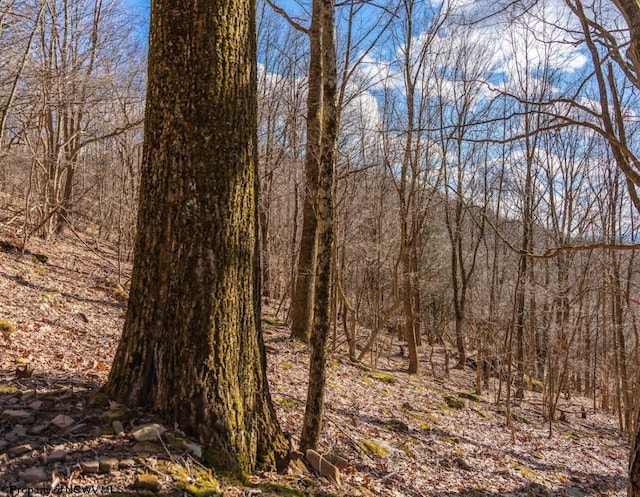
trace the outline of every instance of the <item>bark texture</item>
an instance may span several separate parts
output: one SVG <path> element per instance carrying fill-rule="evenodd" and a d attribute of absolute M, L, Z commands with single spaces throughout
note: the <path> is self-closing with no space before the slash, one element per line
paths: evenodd
<path fill-rule="evenodd" d="M 123 334 L 105 390 L 120 402 L 160 410 L 170 425 L 175 425 L 200 442 L 211 465 L 233 472 L 250 472 L 259 467 L 273 467 L 284 461 L 287 446 L 274 413 L 266 379 L 266 360 L 259 323 L 260 307 L 257 195 L 255 27 L 255 6 L 251 0 L 186 1 L 153 0 L 152 9 L 144 151 L 137 238 L 129 304 Z"/>
<path fill-rule="evenodd" d="M 337 140 L 339 118 L 337 100 L 337 76 L 336 53 L 334 33 L 335 29 L 335 0 L 314 0 L 313 12 L 320 24 L 319 43 L 322 65 L 322 131 L 320 143 L 320 165 L 318 186 L 317 220 L 318 224 L 317 266 L 313 314 L 313 328 L 310 340 L 310 371 L 306 406 L 300 443 L 300 447 L 303 452 L 317 447 L 322 425 L 326 379 L 326 354 L 331 325 L 332 293 L 332 262 L 334 235 L 335 170 L 335 152 Z"/>

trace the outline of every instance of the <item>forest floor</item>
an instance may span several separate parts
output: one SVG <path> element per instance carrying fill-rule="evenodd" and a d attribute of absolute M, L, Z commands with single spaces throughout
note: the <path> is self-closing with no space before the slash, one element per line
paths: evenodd
<path fill-rule="evenodd" d="M 0 229 L 0 319 L 11 324 L 0 337 L 0 496 L 29 487 L 54 494 L 72 490 L 83 493 L 127 495 L 207 495 L 216 490 L 217 483 L 197 461 L 198 447 L 177 434 L 139 431 L 138 427 L 163 421 L 152 413 L 124 408 L 96 391 L 105 382 L 122 328 L 126 304 L 125 286 L 131 267 L 118 264 L 115 252 L 106 245 L 73 235 L 61 242 L 30 241 L 24 254 L 11 248 L 11 234 Z M 539 393 L 526 392 L 525 401 L 511 409 L 512 428 L 508 426 L 504 407 L 496 402 L 497 379 L 490 390 L 479 397 L 469 394 L 474 390 L 475 373 L 472 369 L 444 371 L 444 352 L 436 348 L 432 363 L 428 361 L 429 349 L 423 350 L 422 374 L 406 374 L 406 358 L 399 355 L 397 346 L 383 351 L 374 369 L 350 363 L 341 347 L 332 353 L 328 368 L 326 420 L 319 451 L 336 453 L 347 460 L 340 486 L 315 474 L 299 462 L 291 465 L 287 474 L 262 473 L 241 484 L 218 479 L 223 496 L 262 495 L 391 496 L 625 496 L 628 445 L 613 415 L 594 410 L 590 400 L 578 397 L 560 400 L 567 421 L 553 423 L 552 430 L 540 412 L 542 401 Z M 296 438 L 300 433 L 306 394 L 308 352 L 305 346 L 288 338 L 287 328 L 268 301 L 263 318 L 271 392 L 283 430 Z"/>

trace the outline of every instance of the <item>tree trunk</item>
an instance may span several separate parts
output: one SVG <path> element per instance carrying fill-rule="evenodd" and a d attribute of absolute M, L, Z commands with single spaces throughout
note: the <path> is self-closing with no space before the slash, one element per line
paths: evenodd
<path fill-rule="evenodd" d="M 255 22 L 255 8 L 251 0 L 194 1 L 179 5 L 167 0 L 155 0 L 152 8 L 144 150 L 138 224 L 130 298 L 122 337 L 105 390 L 116 399 L 131 406 L 151 407 L 163 414 L 170 426 L 176 426 L 203 444 L 206 460 L 216 467 L 235 472 L 250 472 L 259 467 L 273 468 L 285 461 L 287 446 L 275 416 L 266 379 L 266 359 L 259 322 L 260 302 L 257 196 Z"/>
<path fill-rule="evenodd" d="M 335 170 L 335 152 L 338 130 L 337 84 L 336 52 L 334 35 L 335 27 L 334 14 L 335 0 L 314 0 L 313 10 L 321 24 L 320 31 L 320 42 L 323 71 L 322 76 L 322 90 L 323 96 L 321 148 L 317 217 L 318 227 L 317 269 L 313 315 L 313 330 L 311 336 L 310 371 L 306 406 L 301 437 L 300 448 L 304 453 L 308 449 L 316 449 L 321 432 L 326 378 L 326 354 L 331 325 L 332 295 L 332 269 L 334 234 Z"/>
<path fill-rule="evenodd" d="M 310 46 L 309 81 L 307 104 L 307 138 L 305 162 L 305 193 L 303 203 L 303 223 L 295 287 L 291 305 L 291 336 L 308 343 L 313 321 L 313 309 L 317 250 L 318 222 L 316 212 L 318 197 L 318 187 L 320 164 L 320 146 L 322 127 L 323 87 L 322 89 L 323 67 L 321 48 L 321 29 L 318 11 L 320 2 L 314 2 L 311 25 L 309 30 Z"/>

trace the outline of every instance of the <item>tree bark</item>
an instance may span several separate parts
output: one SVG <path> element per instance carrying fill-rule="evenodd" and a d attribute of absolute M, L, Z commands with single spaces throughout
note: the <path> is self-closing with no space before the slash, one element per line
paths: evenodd
<path fill-rule="evenodd" d="M 287 445 L 275 416 L 266 379 L 266 360 L 260 327 L 260 290 L 258 244 L 256 117 L 255 6 L 251 0 L 192 0 L 178 4 L 168 0 L 154 0 L 152 7 L 145 134 L 138 225 L 130 297 L 123 334 L 105 390 L 116 399 L 129 405 L 152 408 L 163 414 L 170 426 L 176 426 L 202 444 L 207 461 L 213 466 L 233 472 L 250 472 L 259 467 L 274 468 L 285 461 Z"/>
<path fill-rule="evenodd" d="M 332 269 L 334 233 L 335 173 L 335 153 L 338 131 L 337 79 L 336 51 L 334 34 L 335 28 L 334 12 L 336 0 L 314 0 L 314 15 L 317 15 L 321 24 L 320 33 L 322 65 L 322 123 L 320 167 L 317 214 L 318 226 L 317 268 L 313 315 L 313 329 L 311 336 L 310 371 L 306 406 L 301 437 L 300 448 L 304 453 L 308 449 L 316 449 L 321 432 L 326 378 L 326 356 L 331 324 L 332 296 Z"/>
<path fill-rule="evenodd" d="M 317 211 L 320 163 L 322 126 L 323 90 L 322 86 L 323 76 L 322 46 L 321 39 L 322 29 L 319 17 L 319 2 L 314 2 L 310 30 L 309 28 L 310 48 L 309 81 L 307 103 L 307 138 L 305 162 L 305 193 L 303 203 L 303 223 L 295 286 L 291 307 L 291 336 L 308 344 L 313 321 L 313 309 L 316 268 L 318 228 Z"/>

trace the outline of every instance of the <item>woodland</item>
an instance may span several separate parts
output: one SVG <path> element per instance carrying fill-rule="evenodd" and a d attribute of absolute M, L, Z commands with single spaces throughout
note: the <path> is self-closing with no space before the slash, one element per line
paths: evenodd
<path fill-rule="evenodd" d="M 93 493 L 183 495 L 640 495 L 638 345 L 640 172 L 637 143 L 640 79 L 640 17 L 637 2 L 603 0 L 471 1 L 420 2 L 413 0 L 292 2 L 233 0 L 179 7 L 166 0 L 153 1 L 151 21 L 131 4 L 111 0 L 6 0 L 0 4 L 0 323 L 0 492 L 30 488 L 55 493 L 73 485 L 94 485 Z"/>

